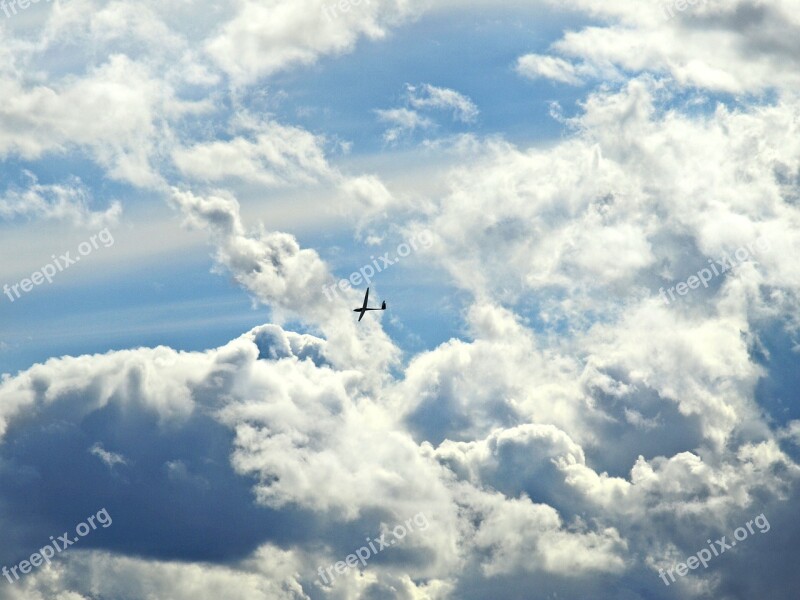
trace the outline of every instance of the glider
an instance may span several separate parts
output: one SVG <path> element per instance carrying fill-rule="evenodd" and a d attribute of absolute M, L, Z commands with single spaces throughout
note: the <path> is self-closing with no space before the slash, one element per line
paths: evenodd
<path fill-rule="evenodd" d="M 383 300 L 381 308 L 369 308 L 367 307 L 369 295 L 369 288 L 368 286 L 364 299 L 363 305 L 361 308 L 357 308 L 352 312 L 359 312 L 361 313 L 358 319 L 359 323 L 367 311 L 377 311 L 386 310 L 386 302 Z"/>

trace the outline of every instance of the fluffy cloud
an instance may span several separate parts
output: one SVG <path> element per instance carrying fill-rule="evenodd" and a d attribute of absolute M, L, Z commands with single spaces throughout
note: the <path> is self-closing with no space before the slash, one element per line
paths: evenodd
<path fill-rule="evenodd" d="M 216 249 L 216 259 L 220 265 L 231 271 L 237 281 L 257 299 L 270 307 L 275 317 L 281 320 L 301 315 L 304 320 L 324 333 L 330 345 L 327 356 L 338 366 L 360 367 L 374 383 L 386 377 L 386 369 L 398 361 L 398 350 L 377 324 L 371 322 L 359 325 L 350 320 L 341 319 L 336 309 L 343 309 L 357 302 L 358 293 L 352 289 L 346 295 L 336 296 L 333 304 L 325 297 L 324 288 L 334 282 L 326 266 L 314 250 L 302 248 L 291 234 L 259 230 L 247 235 L 240 218 L 238 202 L 230 196 L 201 197 L 187 191 L 172 190 L 172 202 L 186 215 L 187 223 L 209 230 Z"/>
<path fill-rule="evenodd" d="M 670 75 L 679 85 L 729 93 L 756 93 L 774 89 L 796 92 L 799 82 L 797 69 L 784 67 L 795 62 L 799 23 L 797 0 L 779 0 L 775 2 L 707 0 L 689 3 L 673 2 L 638 3 L 633 0 L 610 3 L 596 3 L 589 0 L 573 0 L 567 5 L 596 19 L 602 23 L 567 33 L 551 47 L 558 56 L 528 55 L 520 59 L 519 68 L 523 73 L 549 77 L 570 84 L 578 83 L 578 71 L 582 77 L 608 73 L 611 68 L 634 73 L 649 72 Z M 567 61 L 575 57 L 583 61 L 579 67 Z"/>
<path fill-rule="evenodd" d="M 475 300 L 465 315 L 472 341 L 453 340 L 412 360 L 402 378 L 380 393 L 396 421 L 411 432 L 423 458 L 412 458 L 414 445 L 405 437 L 406 459 L 429 489 L 439 489 L 438 518 L 447 513 L 451 495 L 478 527 L 451 519 L 450 542 L 457 544 L 462 576 L 454 576 L 452 561 L 440 576 L 459 591 L 477 576 L 515 578 L 540 569 L 555 578 L 578 571 L 577 590 L 598 571 L 636 579 L 693 552 L 700 523 L 723 535 L 748 509 L 777 504 L 794 492 L 799 468 L 780 447 L 754 398 L 758 381 L 766 372 L 750 356 L 758 323 L 774 314 L 760 288 L 768 286 L 795 298 L 798 281 L 788 254 L 765 253 L 756 264 L 747 261 L 692 299 L 665 305 L 655 289 L 685 277 L 681 265 L 707 266 L 707 260 L 764 235 L 779 248 L 796 247 L 794 206 L 785 201 L 781 165 L 797 165 L 796 145 L 785 136 L 797 107 L 790 103 L 741 113 L 721 108 L 704 120 L 657 110 L 658 84 L 645 79 L 616 92 L 590 95 L 583 115 L 574 121 L 578 135 L 549 150 L 523 151 L 505 143 L 488 143 L 471 168 L 454 170 L 449 179 L 452 189 L 416 227 L 430 228 L 439 238 L 429 252 Z M 401 499 L 405 490 L 374 476 L 394 458 L 375 451 L 376 462 L 334 476 L 348 485 L 334 489 L 308 476 L 325 466 L 337 474 L 333 458 L 308 446 L 315 439 L 335 456 L 346 457 L 351 446 L 316 429 L 283 432 L 284 424 L 298 421 L 290 412 L 273 415 L 256 407 L 225 409 L 225 420 L 236 429 L 234 464 L 238 472 L 258 476 L 258 499 L 275 508 L 294 504 L 354 519 L 358 507 L 369 508 L 342 491 L 390 489 Z M 226 267 L 239 263 L 227 246 L 243 234 L 230 201 L 185 199 L 178 204 L 211 227 Z M 544 328 L 566 326 L 569 334 L 557 343 L 534 332 L 514 309 L 524 311 L 520 296 L 529 290 L 543 294 Z M 360 432 L 362 408 L 353 413 L 335 409 L 347 438 L 377 444 Z M 746 151 L 754 139 L 770 139 L 770 151 L 753 161 Z M 251 280 L 245 284 L 275 306 L 284 298 Z M 712 188 L 700 174 L 710 168 L 721 173 Z M 587 319 L 585 308 L 604 307 L 601 319 Z M 698 589 L 713 589 L 720 581 L 701 577 Z M 407 482 L 412 476 L 397 468 L 389 472 Z M 313 303 L 303 307 L 305 318 L 315 319 Z M 325 406 L 320 398 L 301 412 Z M 276 456 L 298 458 L 284 466 Z M 276 270 L 291 279 L 291 269 Z"/>
<path fill-rule="evenodd" d="M 289 0 L 275 0 L 266 4 L 251 0 L 238 2 L 236 15 L 223 27 L 221 33 L 206 42 L 206 51 L 220 68 L 237 83 L 246 83 L 294 65 L 312 63 L 322 54 L 340 53 L 351 50 L 360 36 L 378 40 L 386 35 L 388 26 L 412 16 L 411 8 L 406 0 L 377 0 L 347 3 L 349 10 L 342 10 L 337 2 L 326 0 L 314 0 L 301 6 Z"/>
<path fill-rule="evenodd" d="M 8 77 L 0 79 L 0 86 L 5 96 L 15 99 L 0 106 L 0 155 L 18 154 L 24 158 L 35 159 L 48 152 L 59 153 L 75 148 L 85 148 L 114 178 L 144 186 L 157 185 L 161 180 L 151 164 L 157 151 L 157 138 L 165 132 L 166 119 L 200 109 L 201 104 L 184 103 L 176 99 L 173 91 L 150 73 L 147 67 L 122 55 L 116 55 L 81 79 L 67 79 L 54 86 L 29 86 Z"/>
<path fill-rule="evenodd" d="M 121 597 L 169 597 L 178 600 L 217 598 L 221 595 L 238 600 L 308 600 L 296 578 L 300 561 L 296 555 L 271 546 L 264 546 L 244 568 L 238 569 L 222 566 L 146 560 L 115 556 L 104 552 L 74 553 L 65 565 L 57 564 L 51 569 L 32 575 L 4 593 L 2 597 L 11 600 L 56 598 L 60 600 L 87 600 L 97 594 Z M 63 588 L 76 590 L 64 593 Z"/>
<path fill-rule="evenodd" d="M 302 7 L 287 1 L 222 3 L 203 14 L 197 2 L 97 5 L 77 0 L 53 11 L 35 42 L 15 40 L 0 77 L 7 100 L 0 109 L 0 155 L 29 160 L 76 150 L 91 158 L 109 178 L 161 190 L 189 225 L 208 233 L 217 271 L 229 273 L 275 320 L 205 352 L 185 352 L 163 346 L 51 359 L 0 381 L 0 517 L 4 525 L 3 565 L 13 564 L 105 503 L 115 525 L 89 537 L 57 563 L 0 592 L 2 598 L 170 597 L 295 598 L 510 598 L 535 584 L 543 596 L 681 597 L 783 595 L 797 577 L 781 553 L 796 539 L 797 419 L 782 423 L 765 400 L 763 383 L 775 375 L 767 340 L 769 330 L 790 339 L 796 332 L 800 283 L 797 184 L 800 161 L 796 72 L 782 67 L 792 57 L 796 3 L 701 3 L 665 20 L 661 7 L 634 2 L 571 2 L 599 22 L 565 35 L 546 53 L 518 58 L 517 73 L 577 85 L 604 76 L 616 84 L 589 92 L 566 137 L 545 147 L 519 147 L 498 137 L 471 141 L 460 166 L 437 173 L 436 193 L 421 185 L 419 202 L 401 203 L 375 175 L 347 176 L 326 161 L 323 137 L 267 116 L 257 120 L 238 110 L 239 93 L 277 73 L 352 49 L 361 37 L 377 39 L 417 10 L 406 2 L 364 2 L 336 12 L 321 0 Z M 320 184 L 377 220 L 390 211 L 404 232 L 433 231 L 436 241 L 420 253 L 464 302 L 460 336 L 405 358 L 379 321 L 346 319 L 360 298 L 354 290 L 329 301 L 322 290 L 335 280 L 319 253 L 289 233 L 247 224 L 232 186 L 239 181 L 271 189 Z M 662 590 L 656 574 L 762 511 L 774 523 L 772 546 L 755 539 L 682 586 Z M 8 193 L 0 205 L 3 214 L 68 219 L 83 225 L 118 216 L 118 205 L 97 213 L 82 188 L 34 183 L 29 191 Z M 434 126 L 423 111 L 446 110 L 464 124 L 475 121 L 479 109 L 460 92 L 427 84 L 407 89 L 406 107 L 377 112 L 390 126 L 390 142 L 406 131 Z M 419 512 L 432 524 L 330 586 L 318 583 L 318 571 Z M 668 304 L 661 295 L 722 256 L 759 239 L 770 247 Z M 719 92 L 781 91 L 773 101 L 738 105 L 681 96 L 686 86 Z M 210 127 L 200 139 L 185 134 L 188 120 L 197 115 L 220 117 L 225 136 Z M 80 47 L 62 56 L 68 73 L 49 79 L 43 61 L 72 40 Z M 230 89 L 206 94 L 222 81 Z"/>
<path fill-rule="evenodd" d="M 216 182 L 233 177 L 270 186 L 309 183 L 332 178 L 333 173 L 325 158 L 321 141 L 307 131 L 298 128 L 283 126 L 274 122 L 259 123 L 243 117 L 239 119 L 242 127 L 250 136 L 239 135 L 229 141 L 214 141 L 177 148 L 173 151 L 173 160 L 183 175 L 192 179 L 210 182 Z"/>

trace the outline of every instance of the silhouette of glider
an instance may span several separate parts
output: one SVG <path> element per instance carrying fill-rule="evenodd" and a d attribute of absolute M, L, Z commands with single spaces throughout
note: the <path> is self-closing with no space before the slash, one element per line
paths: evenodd
<path fill-rule="evenodd" d="M 363 305 L 361 308 L 357 308 L 352 312 L 359 312 L 361 313 L 358 319 L 359 323 L 367 311 L 377 311 L 386 310 L 386 302 L 383 300 L 381 308 L 369 308 L 367 307 L 369 295 L 369 288 L 368 286 L 364 299 Z"/>

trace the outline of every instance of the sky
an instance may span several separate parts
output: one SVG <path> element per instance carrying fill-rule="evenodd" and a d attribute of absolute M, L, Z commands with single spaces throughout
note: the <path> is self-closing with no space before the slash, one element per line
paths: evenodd
<path fill-rule="evenodd" d="M 614 0 L 470 0 L 139 0 L 0 2 L 0 496 L 0 600 L 326 600 L 705 599 L 796 598 L 800 491 L 800 265 L 800 0 Z M 356 319 L 368 286 L 371 306 L 388 308 Z"/>

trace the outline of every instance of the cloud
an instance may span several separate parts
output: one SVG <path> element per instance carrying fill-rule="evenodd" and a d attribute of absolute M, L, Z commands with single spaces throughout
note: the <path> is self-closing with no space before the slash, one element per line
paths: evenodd
<path fill-rule="evenodd" d="M 748 1 L 733 3 L 712 0 L 685 4 L 682 11 L 676 3 L 638 3 L 630 1 L 600 4 L 585 0 L 573 0 L 566 5 L 600 21 L 598 24 L 567 32 L 551 47 L 556 56 L 531 54 L 519 58 L 518 70 L 527 76 L 543 76 L 576 86 L 579 80 L 618 70 L 634 74 L 647 72 L 662 76 L 667 75 L 678 85 L 685 88 L 699 88 L 717 92 L 757 94 L 771 90 L 796 91 L 800 82 L 797 69 L 785 69 L 786 60 L 793 64 L 797 54 L 795 44 L 800 24 L 796 16 L 796 2 L 790 0 L 767 3 Z"/>
<path fill-rule="evenodd" d="M 237 571 L 252 572 L 266 544 L 292 547 L 301 559 L 289 572 L 308 586 L 316 576 L 314 564 L 329 564 L 363 544 L 363 530 L 378 534 L 384 522 L 401 522 L 421 511 L 439 523 L 437 532 L 420 534 L 383 560 L 388 570 L 398 563 L 423 574 L 435 567 L 421 557 L 428 555 L 441 567 L 450 561 L 445 550 L 455 532 L 455 517 L 447 514 L 450 501 L 445 485 L 437 479 L 438 467 L 426 459 L 407 435 L 393 430 L 391 415 L 371 399 L 369 381 L 352 369 L 338 370 L 326 361 L 323 341 L 264 325 L 222 347 L 206 352 L 179 352 L 163 347 L 53 360 L 0 383 L 4 429 L 0 478 L 6 483 L 21 473 L 39 472 L 46 476 L 23 478 L 16 490 L 3 496 L 12 510 L 32 494 L 47 498 L 59 487 L 69 500 L 41 509 L 42 521 L 7 532 L 14 546 L 7 546 L 2 559 L 8 564 L 17 551 L 45 541 L 54 521 L 66 527 L 96 501 L 95 495 L 77 494 L 77 490 L 126 489 L 125 496 L 111 495 L 106 506 L 114 518 L 114 526 L 82 541 L 84 548 L 138 554 L 159 570 L 161 561 L 175 558 L 235 562 Z M 96 466 L 110 445 L 128 461 L 122 478 Z M 71 589 L 83 590 L 79 564 L 65 582 Z M 215 545 L 197 546 L 191 530 L 215 537 Z M 120 556 L 104 559 L 112 571 L 132 563 Z M 167 585 L 156 576 L 141 585 Z M 64 469 L 65 461 L 72 461 L 68 474 Z M 174 507 L 183 507 L 177 519 Z"/>
<path fill-rule="evenodd" d="M 14 79 L 0 77 L 0 88 L 6 97 L 14 97 L 16 101 L 0 106 L 0 157 L 15 153 L 26 159 L 38 159 L 46 153 L 63 153 L 73 148 L 87 149 L 97 162 L 108 169 L 109 177 L 142 186 L 156 186 L 162 178 L 155 171 L 153 163 L 157 150 L 157 137 L 165 132 L 165 117 L 199 110 L 200 104 L 183 103 L 174 98 L 174 92 L 143 65 L 117 54 L 103 65 L 92 70 L 86 77 L 68 79 L 51 86 L 44 85 L 29 87 Z"/>
<path fill-rule="evenodd" d="M 661 7 L 639 2 L 570 2 L 594 23 L 563 34 L 544 54 L 524 54 L 516 63 L 518 74 L 575 85 L 608 79 L 582 99 L 562 138 L 541 145 L 519 146 L 498 136 L 448 138 L 423 145 L 427 157 L 458 156 L 413 188 L 413 202 L 397 197 L 378 174 L 349 175 L 328 163 L 324 135 L 243 110 L 242 98 L 280 73 L 350 51 L 363 39 L 377 40 L 421 9 L 406 2 L 363 2 L 333 16 L 324 2 L 143 3 L 72 1 L 55 7 L 39 34 L 4 45 L 0 86 L 9 100 L 0 107 L 0 155 L 10 159 L 90 158 L 109 179 L 162 192 L 188 225 L 207 234 L 217 272 L 224 272 L 269 311 L 271 321 L 200 352 L 160 346 L 50 359 L 0 381 L 0 513 L 4 531 L 1 564 L 14 565 L 106 502 L 115 524 L 88 537 L 56 563 L 0 591 L 0 598 L 187 597 L 276 598 L 512 598 L 535 585 L 542 597 L 662 597 L 784 597 L 799 584 L 792 562 L 784 559 L 797 540 L 798 422 L 789 405 L 776 409 L 769 395 L 793 398 L 792 362 L 768 347 L 771 333 L 795 347 L 800 294 L 797 132 L 795 4 L 701 3 L 666 21 Z M 323 297 L 336 278 L 307 237 L 246 221 L 235 185 L 256 183 L 255 202 L 292 187 L 315 186 L 375 222 L 410 234 L 427 229 L 437 238 L 421 256 L 444 278 L 430 312 L 449 310 L 457 328 L 451 339 L 405 356 L 380 321 L 349 319 L 361 293 Z M 34 179 L 25 191 L 11 190 L 0 201 L 4 216 L 61 219 L 85 226 L 117 218 L 119 204 L 97 211 L 86 183 L 40 184 Z M 448 110 L 459 123 L 474 123 L 479 113 L 473 101 L 452 89 L 409 85 L 402 107 L 376 111 L 391 142 L 415 130 L 433 130 L 432 110 Z M 762 511 L 769 517 L 774 538 L 755 538 L 679 588 L 661 589 L 656 570 L 678 561 Z M 432 526 L 375 558 L 364 571 L 329 588 L 316 583 L 319 567 L 345 560 L 353 550 L 421 511 Z M 668 306 L 658 295 L 723 255 L 763 237 L 772 248 Z M 742 93 L 735 102 L 708 91 Z M 747 94 L 778 91 L 753 103 Z"/>
<path fill-rule="evenodd" d="M 384 140 L 388 143 L 394 143 L 404 134 L 412 132 L 417 129 L 423 129 L 431 127 L 435 124 L 429 119 L 420 115 L 418 112 L 404 108 L 397 108 L 383 110 L 379 109 L 375 111 L 380 120 L 396 125 L 384 132 Z"/>
<path fill-rule="evenodd" d="M 127 462 L 123 456 L 119 454 L 107 451 L 103 448 L 101 444 L 97 443 L 90 448 L 90 453 L 96 456 L 111 469 L 117 464 L 127 464 Z"/>
<path fill-rule="evenodd" d="M 78 554 L 73 550 L 66 563 L 54 563 L 50 569 L 37 571 L 6 591 L 8 600 L 57 598 L 61 600 L 85 600 L 96 594 L 112 596 L 127 595 L 169 597 L 178 600 L 211 599 L 223 594 L 234 600 L 304 600 L 308 598 L 297 581 L 297 571 L 301 559 L 292 552 L 286 552 L 273 546 L 262 547 L 246 569 L 217 565 L 190 564 L 168 561 L 150 561 L 132 557 L 123 557 L 103 552 L 87 552 Z M 76 591 L 63 592 L 64 588 Z"/>
<path fill-rule="evenodd" d="M 522 75 L 531 78 L 543 77 L 572 85 L 579 85 L 583 82 L 581 77 L 577 73 L 576 67 L 571 63 L 563 59 L 544 55 L 533 54 L 529 54 L 519 58 L 517 63 L 516 70 Z"/>
<path fill-rule="evenodd" d="M 615 529 L 607 529 L 600 532 L 567 532 L 560 529 L 561 523 L 557 513 L 550 507 L 531 503 L 527 498 L 509 501 L 498 497 L 488 506 L 480 528 L 476 533 L 475 542 L 477 549 L 489 551 L 489 558 L 482 564 L 482 572 L 489 577 L 521 571 L 541 571 L 567 574 L 573 572 L 602 572 L 619 574 L 625 569 L 622 555 L 626 546 Z"/>
<path fill-rule="evenodd" d="M 479 113 L 477 106 L 467 97 L 451 89 L 436 87 L 429 84 L 423 84 L 420 89 L 407 83 L 406 88 L 406 102 L 410 108 L 402 107 L 391 109 L 375 109 L 380 120 L 396 125 L 384 132 L 384 141 L 391 144 L 396 143 L 402 136 L 410 134 L 419 129 L 430 129 L 435 127 L 435 121 L 419 113 L 420 110 L 451 110 L 454 119 L 466 123 L 471 123 L 475 121 Z"/>
<path fill-rule="evenodd" d="M 375 382 L 385 379 L 385 369 L 398 360 L 398 350 L 378 325 L 369 324 L 359 327 L 350 319 L 342 319 L 337 309 L 357 302 L 358 292 L 352 290 L 337 297 L 333 305 L 325 296 L 324 287 L 333 284 L 334 280 L 326 266 L 314 250 L 300 247 L 294 236 L 284 233 L 259 230 L 247 235 L 240 218 L 238 202 L 229 195 L 203 197 L 173 188 L 171 201 L 186 217 L 187 224 L 209 230 L 216 252 L 216 260 L 220 266 L 230 271 L 236 280 L 258 300 L 271 308 L 274 316 L 282 321 L 291 317 L 299 317 L 324 333 L 329 343 L 327 355 L 331 361 L 340 366 L 357 366 L 371 374 L 369 378 Z"/>
<path fill-rule="evenodd" d="M 379 214 L 390 208 L 394 202 L 393 195 L 376 175 L 353 175 L 343 172 L 330 164 L 324 150 L 325 139 L 298 127 L 285 126 L 273 121 L 264 121 L 246 114 L 239 114 L 231 125 L 239 134 L 229 140 L 222 141 L 200 142 L 190 146 L 176 146 L 172 152 L 172 160 L 186 180 L 204 184 L 221 184 L 234 187 L 242 183 L 255 183 L 261 188 L 303 188 L 317 190 L 332 186 L 337 187 L 335 201 L 327 203 L 329 212 L 349 217 L 357 216 L 359 225 L 363 226 Z"/>
<path fill-rule="evenodd" d="M 334 173 L 325 158 L 321 140 L 303 129 L 284 126 L 274 122 L 259 122 L 242 116 L 239 120 L 239 126 L 246 131 L 246 135 L 238 135 L 229 141 L 215 141 L 198 143 L 188 147 L 178 147 L 173 150 L 173 160 L 182 174 L 195 180 L 215 182 L 234 177 L 268 186 L 281 186 L 303 184 L 331 178 Z"/>
<path fill-rule="evenodd" d="M 351 50 L 361 35 L 372 40 L 386 37 L 388 26 L 398 23 L 413 16 L 411 4 L 400 0 L 378 0 L 363 2 L 347 11 L 337 11 L 336 4 L 323 0 L 315 0 L 301 7 L 289 0 L 280 0 L 267 5 L 251 0 L 238 3 L 236 14 L 221 28 L 218 34 L 206 42 L 205 50 L 215 63 L 237 84 L 245 84 L 293 66 L 311 64 L 324 54 L 339 54 Z"/>
<path fill-rule="evenodd" d="M 475 121 L 479 113 L 477 106 L 467 97 L 451 89 L 438 87 L 428 84 L 423 84 L 419 90 L 416 86 L 407 85 L 409 103 L 416 109 L 430 109 L 451 110 L 455 119 L 466 123 L 470 123 Z"/>
<path fill-rule="evenodd" d="M 118 201 L 113 201 L 105 211 L 94 211 L 89 207 L 93 204 L 91 190 L 78 179 L 74 178 L 66 183 L 45 185 L 39 183 L 33 173 L 25 171 L 30 183 L 25 189 L 9 188 L 0 199 L 0 216 L 10 220 L 20 216 L 35 218 L 69 221 L 75 226 L 98 229 L 108 225 L 116 225 L 122 212 L 122 204 Z"/>

